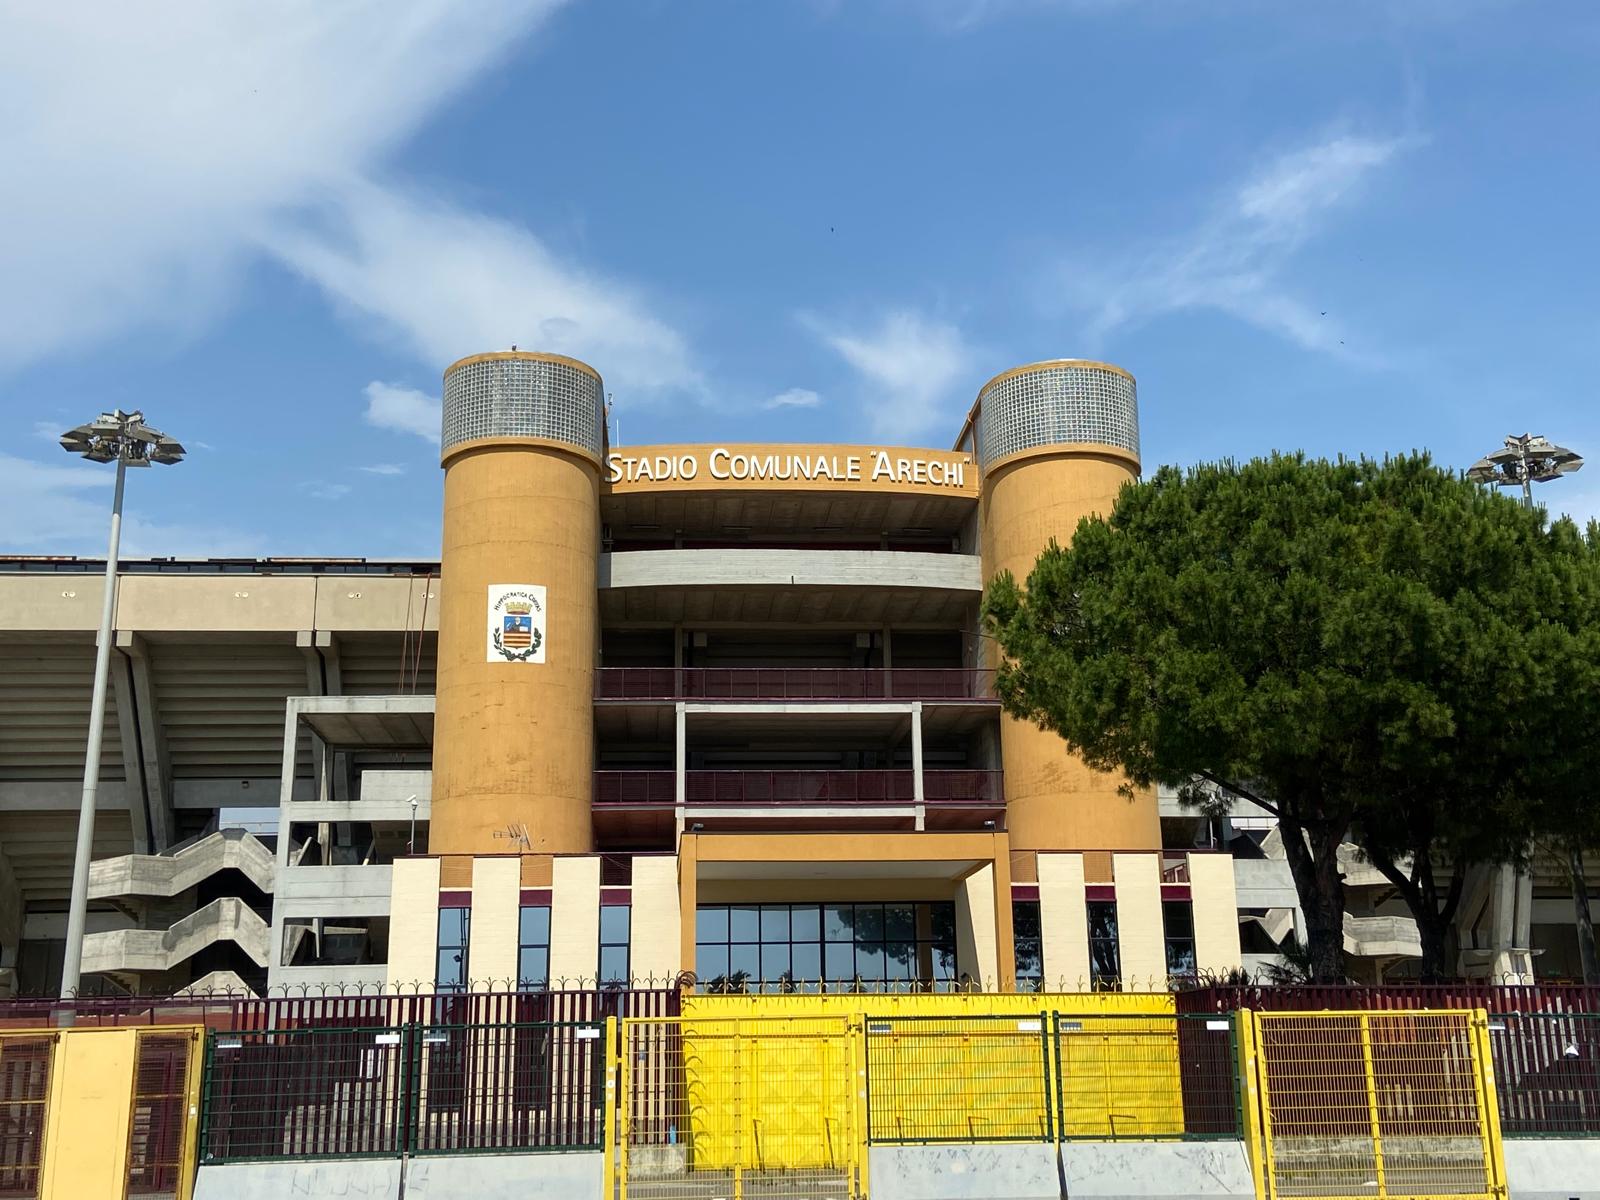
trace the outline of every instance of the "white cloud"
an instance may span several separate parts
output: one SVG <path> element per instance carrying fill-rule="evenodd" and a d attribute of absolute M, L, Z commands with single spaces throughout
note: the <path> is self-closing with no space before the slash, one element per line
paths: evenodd
<path fill-rule="evenodd" d="M 308 481 L 300 485 L 302 491 L 314 499 L 326 501 L 336 501 L 341 499 L 353 490 L 352 485 L 322 481 Z"/>
<path fill-rule="evenodd" d="M 420 436 L 438 444 L 441 439 L 441 408 L 440 401 L 418 390 L 373 380 L 363 389 L 368 401 L 364 419 L 371 425 Z"/>
<path fill-rule="evenodd" d="M 864 403 L 870 428 L 877 437 L 911 440 L 932 431 L 953 430 L 960 417 L 959 386 L 971 382 L 974 356 L 957 327 L 909 310 L 896 310 L 882 314 L 869 329 L 847 329 L 808 315 L 801 319 L 860 375 L 867 388 Z"/>
<path fill-rule="evenodd" d="M 1076 305 L 1091 314 L 1087 334 L 1092 340 L 1171 312 L 1204 309 L 1221 311 L 1309 349 L 1371 359 L 1371 352 L 1349 348 L 1348 332 L 1336 316 L 1295 296 L 1287 279 L 1295 253 L 1322 230 L 1339 205 L 1349 201 L 1371 176 L 1412 143 L 1403 138 L 1369 138 L 1345 134 L 1333 136 L 1280 156 L 1233 189 L 1212 215 L 1179 237 L 1107 257 L 1085 255 L 1063 264 L 1056 280 Z"/>
<path fill-rule="evenodd" d="M 294 270 L 315 282 L 353 314 L 375 321 L 382 331 L 399 335 L 424 361 L 443 364 L 470 353 L 519 345 L 579 357 L 600 368 L 609 383 L 646 391 L 693 387 L 697 380 L 680 334 L 648 313 L 646 304 L 623 282 L 593 274 L 557 258 L 526 229 L 414 194 L 353 182 L 328 196 L 315 223 L 283 225 L 269 233 L 267 243 Z"/>
<path fill-rule="evenodd" d="M 407 469 L 404 464 L 383 463 L 361 466 L 356 469 L 366 473 L 381 476 L 397 476 L 405 474 Z"/>
<path fill-rule="evenodd" d="M 788 389 L 768 399 L 762 407 L 769 410 L 789 408 L 815 408 L 821 404 L 821 396 L 815 391 L 797 387 Z"/>
<path fill-rule="evenodd" d="M 262 253 L 278 257 L 323 289 L 337 306 L 405 345 L 433 370 L 463 354 L 517 343 L 587 356 L 617 382 L 634 388 L 684 387 L 695 379 L 683 340 L 621 282 L 558 259 L 527 229 L 419 196 L 401 184 L 381 183 L 388 158 L 440 105 L 498 63 L 561 4 L 561 0 L 505 0 L 482 6 L 439 0 L 289 0 L 269 6 L 216 4 L 164 7 L 158 20 L 137 5 L 12 5 L 0 50 L 0 147 L 9 177 L 27 185 L 0 189 L 0 277 L 27 283 L 0 291 L 0 371 L 150 326 L 179 335 L 199 330 L 223 310 L 241 270 Z"/>
<path fill-rule="evenodd" d="M 107 548 L 113 468 L 63 461 L 59 466 L 0 453 L 0 552 L 66 554 L 103 558 Z M 165 468 L 129 473 L 120 552 L 127 557 L 249 555 L 261 552 L 260 539 L 229 528 L 155 522 L 140 515 L 140 495 L 147 481 L 161 483 Z"/>

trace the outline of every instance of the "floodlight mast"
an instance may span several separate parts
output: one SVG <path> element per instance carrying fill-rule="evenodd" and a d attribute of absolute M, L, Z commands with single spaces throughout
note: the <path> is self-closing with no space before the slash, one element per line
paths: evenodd
<path fill-rule="evenodd" d="M 1582 469 L 1585 460 L 1576 452 L 1553 443 L 1543 436 L 1526 433 L 1506 436 L 1503 448 L 1480 459 L 1465 471 L 1468 479 L 1501 487 L 1520 486 L 1524 506 L 1531 510 L 1533 506 L 1532 483 L 1550 481 Z M 1600 982 L 1600 963 L 1597 959 L 1581 846 L 1573 845 L 1568 850 L 1568 867 L 1572 876 L 1576 926 L 1579 932 L 1580 955 L 1586 984 Z M 1514 867 L 1501 866 L 1502 880 L 1509 875 L 1515 879 Z"/>
<path fill-rule="evenodd" d="M 182 460 L 185 450 L 177 441 L 145 425 L 142 411 L 127 412 L 117 409 L 60 436 L 63 449 L 97 463 L 115 462 L 116 466 L 108 550 L 90 711 L 83 787 L 74 860 L 60 996 L 73 999 L 79 990 L 88 898 L 88 876 L 92 855 L 113 621 L 115 613 L 120 536 L 126 467 L 147 467 L 153 462 L 171 466 Z"/>

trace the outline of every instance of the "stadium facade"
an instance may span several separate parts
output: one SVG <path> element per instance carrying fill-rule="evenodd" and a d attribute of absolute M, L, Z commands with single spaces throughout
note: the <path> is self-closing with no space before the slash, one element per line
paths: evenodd
<path fill-rule="evenodd" d="M 1170 975 L 1219 974 L 1269 958 L 1296 924 L 1294 892 L 1265 813 L 1213 822 L 1083 765 L 1053 735 L 1003 715 L 993 693 L 993 650 L 978 628 L 982 587 L 1002 570 L 1025 576 L 1040 550 L 1110 504 L 1140 469 L 1136 383 L 1115 365 L 1066 359 L 1007 370 L 985 384 L 949 450 L 870 445 L 608 445 L 601 375 L 574 359 L 517 351 L 464 358 L 444 375 L 442 561 L 278 560 L 129 562 L 121 578 L 85 971 L 116 988 L 385 986 L 430 991 L 673 979 L 688 971 L 709 990 L 1165 987 Z M 48 991 L 59 968 L 102 563 L 19 557 L 0 565 L 0 961 L 22 991 Z M 1527 972 L 1533 883 L 1485 871 L 1463 905 L 1464 969 Z M 1374 979 L 1417 958 L 1417 935 L 1373 873 L 1351 861 L 1347 948 Z"/>

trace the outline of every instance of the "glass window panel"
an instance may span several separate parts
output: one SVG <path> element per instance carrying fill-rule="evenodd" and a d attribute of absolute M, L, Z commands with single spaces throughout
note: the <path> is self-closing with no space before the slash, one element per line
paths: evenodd
<path fill-rule="evenodd" d="M 520 909 L 519 920 L 519 944 L 524 945 L 548 945 L 550 929 L 550 907 L 542 906 L 524 906 Z"/>
<path fill-rule="evenodd" d="M 916 942 L 888 942 L 884 949 L 884 978 L 900 980 L 913 978 L 916 973 Z"/>
<path fill-rule="evenodd" d="M 1168 938 L 1192 938 L 1194 933 L 1192 907 L 1190 901 L 1164 901 L 1162 907 L 1165 933 Z"/>
<path fill-rule="evenodd" d="M 1098 901 L 1087 904 L 1090 939 L 1103 939 L 1115 941 L 1118 935 L 1116 903 L 1107 901 Z"/>
<path fill-rule="evenodd" d="M 760 969 L 759 948 L 755 945 L 733 945 L 729 951 L 729 977 L 742 973 L 752 979 L 758 978 Z"/>
<path fill-rule="evenodd" d="M 791 970 L 796 979 L 813 981 L 822 978 L 822 967 L 821 946 L 814 943 L 796 943 L 792 949 L 792 961 Z"/>
<path fill-rule="evenodd" d="M 879 904 L 856 905 L 855 920 L 857 942 L 881 942 L 884 937 L 884 907 Z"/>
<path fill-rule="evenodd" d="M 600 979 L 606 982 L 628 979 L 628 951 L 626 945 L 602 947 L 600 953 Z"/>
<path fill-rule="evenodd" d="M 916 936 L 916 907 L 912 905 L 900 905 L 892 904 L 885 907 L 885 937 L 891 940 L 914 940 Z"/>
<path fill-rule="evenodd" d="M 760 912 L 760 938 L 763 943 L 787 943 L 790 937 L 789 912 L 787 905 L 764 905 Z"/>
<path fill-rule="evenodd" d="M 729 910 L 729 939 L 735 942 L 755 942 L 759 940 L 760 927 L 758 906 L 746 905 L 744 906 L 731 906 Z"/>
<path fill-rule="evenodd" d="M 854 908 L 850 905 L 826 905 L 823 910 L 824 920 L 824 933 L 828 941 L 854 941 Z"/>
<path fill-rule="evenodd" d="M 465 982 L 465 956 L 459 949 L 445 948 L 438 951 L 436 969 L 436 987 L 442 991 L 461 987 Z"/>
<path fill-rule="evenodd" d="M 831 981 L 848 980 L 855 976 L 854 943 L 830 943 L 825 946 L 825 978 Z"/>
<path fill-rule="evenodd" d="M 726 906 L 698 907 L 696 914 L 696 934 L 697 942 L 727 942 L 729 934 L 729 914 Z"/>
<path fill-rule="evenodd" d="M 1169 940 L 1166 945 L 1167 972 L 1172 975 L 1192 975 L 1197 973 L 1195 950 L 1192 940 Z"/>
<path fill-rule="evenodd" d="M 1018 939 L 1038 939 L 1041 935 L 1041 907 L 1038 901 L 1018 901 L 1013 903 L 1013 925 L 1014 937 Z"/>
<path fill-rule="evenodd" d="M 954 904 L 947 902 L 929 904 L 931 929 L 934 942 L 953 944 L 956 940 L 956 925 Z"/>
<path fill-rule="evenodd" d="M 933 963 L 934 979 L 942 981 L 951 981 L 957 979 L 957 956 L 953 945 L 936 945 L 933 949 Z"/>
<path fill-rule="evenodd" d="M 628 906 L 616 905 L 607 905 L 600 908 L 600 943 L 605 944 L 625 944 L 629 939 L 630 916 L 631 910 Z"/>
<path fill-rule="evenodd" d="M 519 987 L 543 987 L 548 981 L 548 950 L 543 947 L 523 949 L 519 954 L 518 981 Z"/>
<path fill-rule="evenodd" d="M 790 949 L 787 943 L 779 945 L 763 945 L 760 952 L 761 975 L 764 980 L 776 981 L 790 972 Z"/>
<path fill-rule="evenodd" d="M 460 947 L 467 945 L 471 909 L 467 908 L 444 908 L 439 910 L 439 930 L 438 945 Z"/>
<path fill-rule="evenodd" d="M 794 905 L 790 908 L 792 937 L 796 942 L 821 940 L 821 917 L 819 905 Z"/>
<path fill-rule="evenodd" d="M 877 981 L 885 978 L 885 964 L 883 944 L 864 944 L 858 943 L 855 948 L 856 972 L 864 980 Z"/>
<path fill-rule="evenodd" d="M 696 951 L 695 975 L 700 982 L 707 983 L 727 975 L 729 962 L 728 949 L 726 945 L 699 945 Z"/>

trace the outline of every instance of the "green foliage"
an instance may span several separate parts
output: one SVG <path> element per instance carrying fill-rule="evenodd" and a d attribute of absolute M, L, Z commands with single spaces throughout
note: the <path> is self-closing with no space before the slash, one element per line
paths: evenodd
<path fill-rule="evenodd" d="M 1005 653 L 998 686 L 1007 710 L 1057 732 L 1093 766 L 1125 772 L 1136 785 L 1200 780 L 1259 801 L 1276 813 L 1307 921 L 1312 975 L 1338 978 L 1344 902 L 1334 851 L 1351 834 L 1419 916 L 1429 972 L 1443 968 L 1443 932 L 1460 896 L 1461 869 L 1441 885 L 1430 864 L 1502 861 L 1522 853 L 1533 815 L 1522 771 L 1544 732 L 1537 714 L 1547 700 L 1579 570 L 1570 524 L 1546 530 L 1541 515 L 1432 465 L 1420 454 L 1390 459 L 1328 462 L 1296 455 L 1158 471 L 1148 481 L 1124 487 L 1111 518 L 1082 521 L 1068 550 L 1051 544 L 1021 588 L 1009 575 L 995 579 L 985 600 L 985 623 Z"/>

